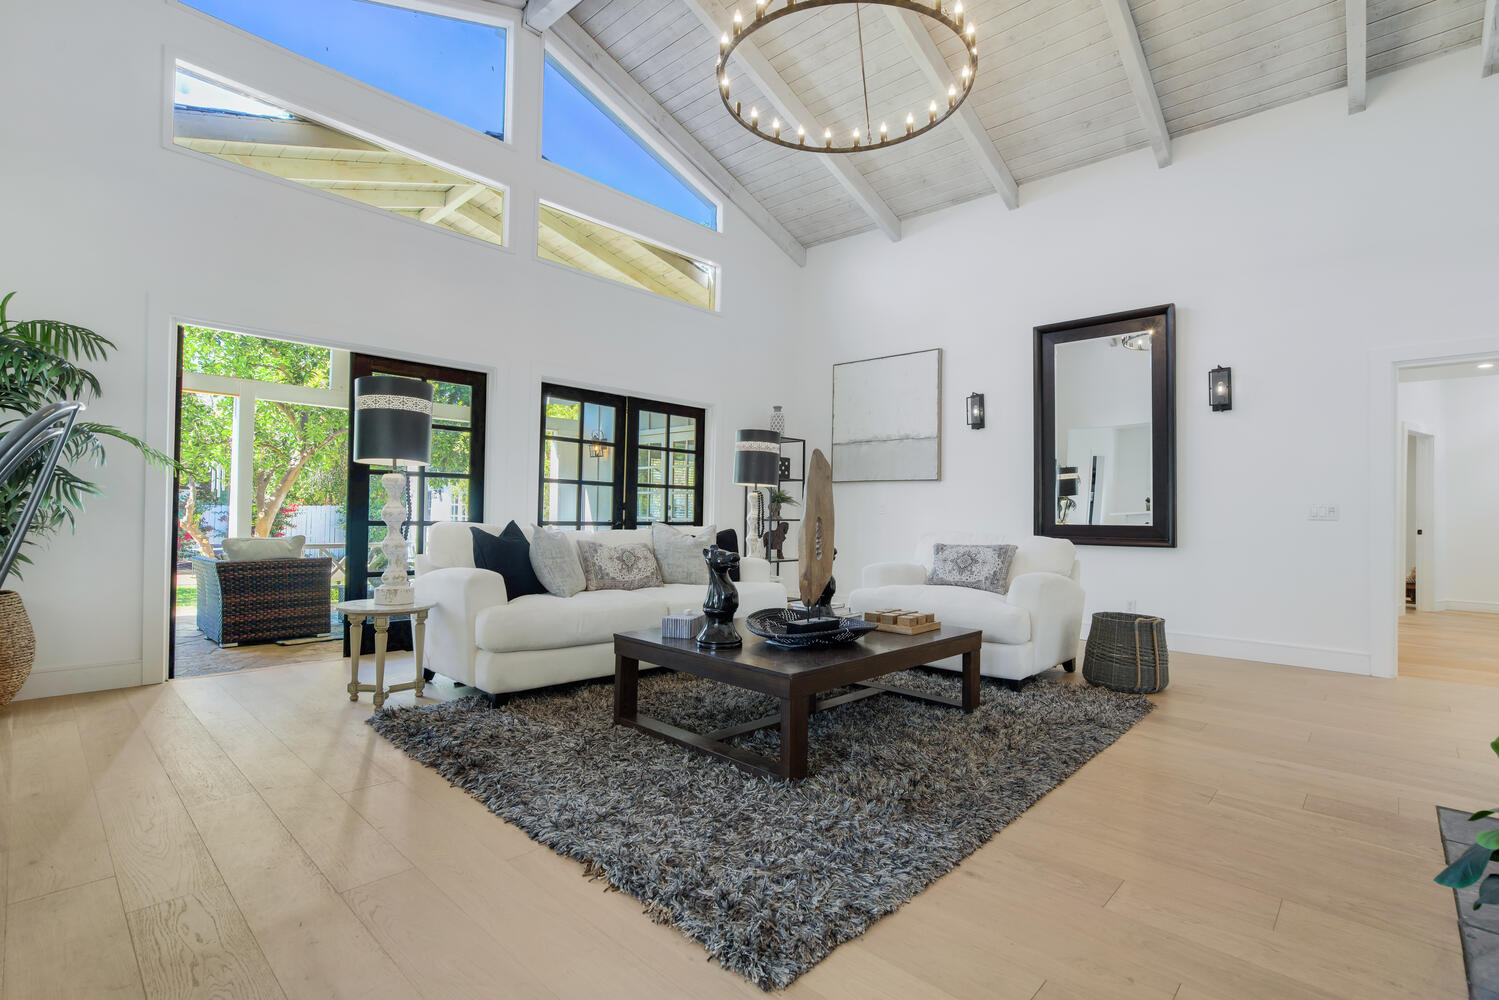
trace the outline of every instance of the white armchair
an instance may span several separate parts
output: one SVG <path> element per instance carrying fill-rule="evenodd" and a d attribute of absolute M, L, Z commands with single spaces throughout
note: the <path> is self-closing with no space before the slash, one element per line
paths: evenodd
<path fill-rule="evenodd" d="M 862 586 L 848 597 L 854 613 L 893 608 L 933 613 L 946 624 L 983 630 L 980 672 L 1018 688 L 1021 681 L 1056 666 L 1073 671 L 1080 639 L 1084 600 L 1075 548 L 1070 540 L 1033 536 L 1010 539 L 994 535 L 950 533 L 923 538 L 918 544 L 915 561 L 873 563 L 863 571 Z M 956 544 L 1000 544 L 1008 542 L 1018 545 L 1006 595 L 976 589 L 926 584 L 936 542 Z M 961 669 L 958 657 L 932 665 L 949 669 Z"/>

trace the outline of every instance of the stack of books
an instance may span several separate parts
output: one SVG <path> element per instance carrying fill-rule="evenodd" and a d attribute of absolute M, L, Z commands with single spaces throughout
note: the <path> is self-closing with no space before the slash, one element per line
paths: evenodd
<path fill-rule="evenodd" d="M 689 610 L 670 614 L 662 618 L 661 627 L 662 639 L 679 638 L 695 638 L 707 620 L 705 616 L 701 610 Z"/>

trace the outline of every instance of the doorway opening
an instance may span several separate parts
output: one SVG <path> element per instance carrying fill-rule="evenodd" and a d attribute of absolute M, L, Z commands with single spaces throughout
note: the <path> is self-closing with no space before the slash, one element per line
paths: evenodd
<path fill-rule="evenodd" d="M 416 552 L 422 551 L 426 528 L 435 520 L 482 518 L 484 374 L 354 354 L 336 348 L 200 326 L 178 327 L 175 454 L 183 469 L 175 478 L 169 581 L 168 677 L 185 677 L 340 656 L 344 622 L 333 612 L 338 601 L 366 596 L 367 580 L 385 571 L 377 544 L 385 525 L 369 522 L 371 468 L 352 461 L 351 420 L 354 379 L 366 373 L 397 374 L 434 381 L 438 403 L 433 433 L 433 464 L 413 481 L 414 505 L 404 526 Z M 391 649 L 404 648 L 393 627 Z"/>
<path fill-rule="evenodd" d="M 1398 628 L 1398 670 L 1401 675 L 1499 684 L 1499 579 L 1491 570 L 1499 554 L 1499 526 L 1491 515 L 1499 506 L 1499 475 L 1491 458 L 1499 448 L 1499 367 L 1484 359 L 1401 367 L 1398 375 L 1397 412 L 1401 434 L 1398 473 L 1400 579 L 1396 582 L 1404 601 Z"/>

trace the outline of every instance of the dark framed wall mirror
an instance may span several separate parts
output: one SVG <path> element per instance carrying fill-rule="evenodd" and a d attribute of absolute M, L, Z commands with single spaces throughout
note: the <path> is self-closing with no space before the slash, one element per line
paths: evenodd
<path fill-rule="evenodd" d="M 1174 304 L 1035 327 L 1035 534 L 1068 538 L 1078 544 L 1175 547 L 1176 541 L 1174 358 Z"/>

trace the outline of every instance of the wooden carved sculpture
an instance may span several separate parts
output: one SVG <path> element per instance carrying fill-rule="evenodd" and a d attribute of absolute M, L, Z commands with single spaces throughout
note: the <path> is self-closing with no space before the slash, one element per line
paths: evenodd
<path fill-rule="evenodd" d="M 824 596 L 832 580 L 834 552 L 834 512 L 831 466 L 824 454 L 818 449 L 813 451 L 808 467 L 802 527 L 799 541 L 800 595 L 803 604 L 810 609 L 824 603 Z"/>

